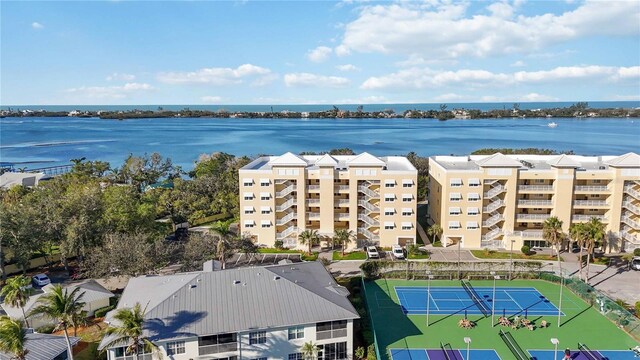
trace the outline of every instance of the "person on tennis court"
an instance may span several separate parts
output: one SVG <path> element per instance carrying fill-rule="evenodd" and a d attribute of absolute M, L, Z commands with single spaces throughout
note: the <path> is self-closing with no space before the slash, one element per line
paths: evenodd
<path fill-rule="evenodd" d="M 564 352 L 564 355 L 563 360 L 570 360 L 571 358 L 571 352 L 569 348 L 566 348 Z"/>

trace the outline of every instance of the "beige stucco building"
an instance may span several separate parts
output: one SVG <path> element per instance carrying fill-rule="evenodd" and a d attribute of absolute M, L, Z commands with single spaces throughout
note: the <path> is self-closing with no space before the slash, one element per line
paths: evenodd
<path fill-rule="evenodd" d="M 337 155 L 300 156 L 290 153 L 279 156 L 262 156 L 239 170 L 240 192 L 241 231 L 252 235 L 258 243 L 273 246 L 276 240 L 283 241 L 284 246 L 304 248 L 298 242 L 298 234 L 306 229 L 315 229 L 322 237 L 332 237 L 336 229 L 350 229 L 358 240 L 349 244 L 350 248 L 373 244 L 384 246 L 414 243 L 416 235 L 417 170 L 406 158 L 393 156 L 377 157 L 367 153 L 350 156 Z"/>
<path fill-rule="evenodd" d="M 621 156 L 586 156 L 566 155 L 552 156 L 530 155 L 505 155 L 498 153 L 492 155 L 464 156 L 434 156 L 429 159 L 429 217 L 443 228 L 442 243 L 448 246 L 459 243 L 462 248 L 493 248 L 520 249 L 524 244 L 533 247 L 547 247 L 542 236 L 542 223 L 551 216 L 556 216 L 563 221 L 563 230 L 567 232 L 572 222 L 587 222 L 593 217 L 597 217 L 606 225 L 608 244 L 606 251 L 627 251 L 640 247 L 640 156 L 632 152 Z"/>

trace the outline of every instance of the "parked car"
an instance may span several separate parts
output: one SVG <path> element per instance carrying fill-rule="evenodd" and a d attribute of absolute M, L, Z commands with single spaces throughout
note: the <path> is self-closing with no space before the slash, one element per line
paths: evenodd
<path fill-rule="evenodd" d="M 640 271 L 640 256 L 636 256 L 632 259 L 631 264 L 631 268 L 637 271 Z"/>
<path fill-rule="evenodd" d="M 392 248 L 392 252 L 393 256 L 397 259 L 404 259 L 405 257 L 404 249 L 399 245 L 393 245 Z"/>
<path fill-rule="evenodd" d="M 379 253 L 376 247 L 374 246 L 367 246 L 366 249 L 367 257 L 370 259 L 379 259 L 380 257 Z"/>
<path fill-rule="evenodd" d="M 35 286 L 42 287 L 47 285 L 51 283 L 51 281 L 47 275 L 41 273 L 41 274 L 34 275 L 32 278 L 32 282 Z"/>

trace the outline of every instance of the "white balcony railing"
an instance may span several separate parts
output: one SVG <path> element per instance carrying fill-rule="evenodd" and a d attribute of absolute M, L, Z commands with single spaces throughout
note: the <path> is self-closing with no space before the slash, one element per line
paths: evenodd
<path fill-rule="evenodd" d="M 363 207 L 370 212 L 379 212 L 379 207 L 378 207 L 367 201 L 363 200 L 359 200 L 358 203 L 358 205 Z"/>
<path fill-rule="evenodd" d="M 238 347 L 238 342 L 233 342 L 231 343 L 220 344 L 214 345 L 200 346 L 198 347 L 199 355 L 206 355 L 219 353 L 226 352 L 237 351 Z"/>
<path fill-rule="evenodd" d="M 320 185 L 308 185 L 307 188 L 308 191 L 319 191 L 320 189 Z"/>
<path fill-rule="evenodd" d="M 296 212 L 292 211 L 285 216 L 276 220 L 276 225 L 284 225 L 289 222 L 296 218 L 297 218 Z"/>
<path fill-rule="evenodd" d="M 554 190 L 554 186 L 552 185 L 519 185 L 518 188 L 519 192 L 553 192 Z"/>
<path fill-rule="evenodd" d="M 481 240 L 484 241 L 490 241 L 495 240 L 495 239 L 503 234 L 502 230 L 499 228 L 495 228 L 489 232 L 483 235 L 482 234 Z"/>
<path fill-rule="evenodd" d="M 593 218 L 596 218 L 603 222 L 607 221 L 607 217 L 604 215 L 595 215 L 597 214 L 591 215 L 580 214 L 576 215 L 572 215 L 572 221 L 582 222 L 583 221 L 589 221 Z"/>
<path fill-rule="evenodd" d="M 499 199 L 490 203 L 490 204 L 483 208 L 483 211 L 487 213 L 490 213 L 496 210 L 505 205 L 505 203 L 504 201 Z"/>
<path fill-rule="evenodd" d="M 286 210 L 295 204 L 295 199 L 290 199 L 285 202 L 281 204 L 276 206 L 276 211 L 280 212 Z"/>
<path fill-rule="evenodd" d="M 575 200 L 574 203 L 574 207 L 601 207 L 608 206 L 608 203 L 604 200 Z"/>
<path fill-rule="evenodd" d="M 610 189 L 606 186 L 596 186 L 590 185 L 592 186 L 575 186 L 575 191 L 578 192 L 608 192 L 609 190 Z"/>
<path fill-rule="evenodd" d="M 484 197 L 488 199 L 493 198 L 493 197 L 498 195 L 506 190 L 506 188 L 504 185 L 500 184 L 499 184 L 497 185 L 496 185 L 486 192 L 484 193 Z"/>
<path fill-rule="evenodd" d="M 338 185 L 334 187 L 336 188 L 335 189 L 339 191 L 348 191 L 350 187 L 349 185 Z"/>
<path fill-rule="evenodd" d="M 485 227 L 490 227 L 494 225 L 503 220 L 503 215 L 501 214 L 498 214 L 494 215 L 482 222 L 482 226 Z"/>
<path fill-rule="evenodd" d="M 630 216 L 628 215 L 626 215 L 621 218 L 622 222 L 623 222 L 635 229 L 640 230 L 640 222 L 639 222 L 635 220 Z"/>
<path fill-rule="evenodd" d="M 379 239 L 379 235 L 376 234 L 363 227 L 358 227 L 360 228 L 357 228 L 358 233 L 362 234 L 363 235 L 370 240 L 374 241 L 378 241 Z"/>
<path fill-rule="evenodd" d="M 351 202 L 350 201 L 349 199 L 338 199 L 334 201 L 335 205 L 339 205 L 337 206 L 343 205 L 347 205 Z"/>
<path fill-rule="evenodd" d="M 298 228 L 294 226 L 290 226 L 290 227 L 279 233 L 276 233 L 276 237 L 277 239 L 281 239 L 285 238 L 290 235 L 296 233 L 298 230 Z"/>
<path fill-rule="evenodd" d="M 340 221 L 348 221 L 350 218 L 350 214 L 346 213 L 336 213 L 335 216 L 335 220 Z"/>
<path fill-rule="evenodd" d="M 639 199 L 640 199 L 640 191 L 636 190 L 633 186 L 634 185 L 628 185 L 624 186 L 624 192 L 625 192 L 633 196 L 634 198 Z"/>
<path fill-rule="evenodd" d="M 319 205 L 320 203 L 320 199 L 307 199 L 306 202 L 307 205 Z"/>
<path fill-rule="evenodd" d="M 624 230 L 625 231 L 621 231 L 620 234 L 621 238 L 636 245 L 640 245 L 640 237 L 637 237 L 632 234 L 628 231 Z"/>
<path fill-rule="evenodd" d="M 358 185 L 358 191 L 363 193 L 368 196 L 372 198 L 379 198 L 380 196 L 380 194 L 372 190 L 365 186 L 360 185 L 359 187 Z"/>
<path fill-rule="evenodd" d="M 541 220 L 543 221 L 551 217 L 551 214 L 516 214 L 516 219 L 517 221 L 526 220 Z"/>
<path fill-rule="evenodd" d="M 307 218 L 310 220 L 315 220 L 320 218 L 320 213 L 318 212 L 308 212 L 307 214 Z"/>
<path fill-rule="evenodd" d="M 640 215 L 640 206 L 638 206 L 634 204 L 630 201 L 624 201 L 622 206 L 630 210 L 634 213 L 638 215 Z"/>
<path fill-rule="evenodd" d="M 358 214 L 358 220 L 360 220 L 370 226 L 379 226 L 379 222 L 376 220 L 364 214 Z"/>
<path fill-rule="evenodd" d="M 524 230 L 522 231 L 513 232 L 515 236 L 519 236 L 524 238 L 527 240 L 536 240 L 543 239 L 543 231 L 541 230 Z"/>
<path fill-rule="evenodd" d="M 553 206 L 553 201 L 551 200 L 518 200 L 517 202 L 518 206 L 545 206 L 543 207 L 549 206 Z"/>
<path fill-rule="evenodd" d="M 294 191 L 296 190 L 296 185 L 290 185 L 280 191 L 276 192 L 276 197 L 281 198 L 286 196 L 290 194 Z"/>

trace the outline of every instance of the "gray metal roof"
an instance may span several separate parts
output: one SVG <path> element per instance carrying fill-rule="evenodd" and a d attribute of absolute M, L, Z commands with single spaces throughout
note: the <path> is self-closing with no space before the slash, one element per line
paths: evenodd
<path fill-rule="evenodd" d="M 51 360 L 68 349 L 66 343 L 64 336 L 32 333 L 26 335 L 26 340 L 25 345 L 28 352 L 25 360 Z M 13 359 L 13 355 L 2 352 L 0 352 L 0 360 L 9 360 Z M 76 337 L 70 337 L 70 341 L 73 346 L 81 340 Z"/>
<path fill-rule="evenodd" d="M 145 335 L 156 340 L 263 329 L 336 320 L 360 318 L 358 314 L 347 298 L 347 290 L 338 285 L 321 263 L 317 262 L 300 263 L 262 267 L 242 268 L 210 272 L 203 272 L 165 276 L 131 278 L 117 307 L 131 307 L 137 302 L 146 307 L 146 317 Z"/>

